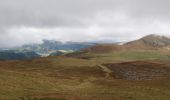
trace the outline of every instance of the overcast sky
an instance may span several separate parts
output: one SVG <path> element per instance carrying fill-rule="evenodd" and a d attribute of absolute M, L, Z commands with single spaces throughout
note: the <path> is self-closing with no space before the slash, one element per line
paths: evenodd
<path fill-rule="evenodd" d="M 88 41 L 108 40 L 121 41 L 127 41 L 139 38 L 145 35 L 149 34 L 153 34 L 170 35 L 170 0 L 0 0 L 0 48 L 7 47 L 17 46 L 30 43 L 41 43 L 43 39 L 52 39 L 60 41 L 81 41 L 79 42 Z"/>

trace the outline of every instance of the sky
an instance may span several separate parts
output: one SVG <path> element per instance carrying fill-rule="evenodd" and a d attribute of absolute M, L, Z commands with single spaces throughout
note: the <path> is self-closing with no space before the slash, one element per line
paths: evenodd
<path fill-rule="evenodd" d="M 170 0 L 0 0 L 0 48 L 5 48 L 17 46 L 20 46 L 24 44 L 42 43 L 42 40 L 46 39 L 60 41 L 73 41 L 77 42 L 98 41 L 106 40 L 119 41 L 128 41 L 136 39 L 149 34 L 170 35 L 170 5 Z"/>

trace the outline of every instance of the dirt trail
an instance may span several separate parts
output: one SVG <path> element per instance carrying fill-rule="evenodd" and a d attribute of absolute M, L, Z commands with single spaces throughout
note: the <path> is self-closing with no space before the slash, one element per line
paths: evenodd
<path fill-rule="evenodd" d="M 106 77 L 110 77 L 112 72 L 112 70 L 111 70 L 107 67 L 103 65 L 96 65 L 99 67 L 106 73 L 105 76 Z"/>

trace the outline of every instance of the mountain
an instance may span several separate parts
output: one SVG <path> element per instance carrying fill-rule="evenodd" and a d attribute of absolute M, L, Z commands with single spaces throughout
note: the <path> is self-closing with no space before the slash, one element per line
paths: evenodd
<path fill-rule="evenodd" d="M 20 47 L 18 47 L 7 49 L 1 49 L 0 52 L 0 60 L 13 60 L 28 59 L 37 57 L 50 56 L 59 56 L 74 52 L 74 51 L 78 51 L 82 49 L 90 47 L 96 45 L 96 43 L 86 42 L 63 42 L 51 40 L 43 40 L 43 43 L 41 44 L 32 44 L 24 45 Z"/>
<path fill-rule="evenodd" d="M 148 57 L 143 59 L 146 61 L 135 61 L 139 59 L 134 59 L 134 53 L 129 55 L 124 54 L 120 56 L 116 53 L 114 54 L 104 55 L 95 57 L 91 60 L 85 59 L 87 60 L 82 59 L 67 57 L 63 56 L 39 58 L 35 59 L 16 61 L 0 61 L 0 100 L 170 100 L 170 66 L 170 60 L 166 61 L 159 61 L 155 60 L 150 62 L 147 54 L 141 56 L 143 57 L 146 55 Z M 134 61 L 126 62 L 128 60 L 132 60 Z M 119 59 L 120 63 L 115 59 Z M 150 57 L 153 58 L 154 54 Z M 141 59 L 140 52 L 139 54 L 140 58 Z M 121 56 L 125 56 L 122 59 Z"/>
<path fill-rule="evenodd" d="M 154 49 L 150 49 L 149 47 L 156 47 L 151 45 L 147 45 L 139 39 L 138 45 L 136 45 L 135 41 L 131 44 L 118 45 L 114 44 L 98 44 L 94 46 L 72 53 L 72 54 L 77 55 L 76 53 L 80 54 L 74 57 L 69 53 L 70 56 L 55 56 L 56 55 L 62 55 L 73 51 L 65 50 L 59 50 L 54 52 L 54 56 L 32 59 L 27 60 L 7 61 L 0 61 L 0 100 L 170 100 L 170 57 L 163 53 L 161 53 Z M 27 55 L 29 51 L 25 50 L 19 49 L 21 50 L 4 51 L 0 56 L 1 57 L 5 55 L 7 57 L 18 58 L 22 59 L 23 55 Z M 50 46 L 47 48 L 52 48 L 55 44 L 53 44 L 51 40 L 47 46 Z M 34 49 L 39 48 L 38 50 L 43 50 L 39 44 L 37 48 L 37 45 L 33 45 Z M 147 48 L 143 49 L 136 49 L 142 45 Z M 161 46 L 156 48 L 165 48 Z M 36 53 L 31 51 L 32 53 L 28 55 Z M 62 43 L 58 43 L 58 45 Z"/>
<path fill-rule="evenodd" d="M 57 41 L 51 40 L 44 40 L 42 44 L 41 44 L 25 45 L 21 47 L 20 47 L 16 49 L 23 50 L 28 50 L 36 52 L 38 54 L 46 56 L 51 55 L 49 54 L 54 53 L 59 50 L 63 50 L 67 51 L 71 50 L 72 51 L 76 51 L 86 48 L 96 45 L 95 43 L 81 42 L 65 42 L 65 43 Z"/>
<path fill-rule="evenodd" d="M 70 53 L 72 54 L 67 54 L 67 56 L 76 58 L 89 59 L 99 59 L 99 58 L 103 59 L 102 63 L 104 60 L 104 59 L 108 61 L 116 60 L 132 60 L 136 59 L 140 60 L 145 59 L 162 59 L 160 60 L 170 59 L 170 40 L 168 37 L 156 35 L 149 35 L 144 37 L 143 37 L 137 40 L 133 41 L 123 44 L 98 44 L 94 46 L 92 46 L 88 48 L 83 49 L 78 52 Z"/>
<path fill-rule="evenodd" d="M 102 53 L 112 52 L 117 51 L 127 51 L 134 50 L 132 51 L 141 50 L 155 50 L 166 47 L 166 48 L 168 47 L 169 49 L 170 43 L 170 38 L 166 37 L 167 36 L 163 36 L 152 34 L 150 35 L 148 35 L 137 40 L 136 40 L 129 42 L 126 43 L 121 45 L 119 44 L 99 44 L 88 48 L 81 50 L 84 52 Z"/>
<path fill-rule="evenodd" d="M 39 55 L 32 51 L 23 51 L 9 50 L 3 50 L 5 51 L 0 51 L 0 60 L 15 60 L 28 59 L 40 57 Z"/>
<path fill-rule="evenodd" d="M 146 47 L 156 47 L 154 48 L 164 47 L 170 45 L 170 38 L 166 37 L 167 36 L 163 36 L 152 34 L 150 35 L 148 35 L 138 40 L 132 41 L 125 44 L 128 45 L 139 46 L 143 47 L 141 46 Z"/>
<path fill-rule="evenodd" d="M 137 40 L 132 41 L 124 44 L 118 44 L 116 43 L 110 44 L 104 43 L 106 44 L 99 44 L 92 42 L 63 42 L 51 40 L 43 40 L 43 42 L 42 44 L 38 44 L 26 45 L 20 47 L 14 48 L 8 51 L 0 50 L 2 51 L 0 57 L 1 55 L 1 59 L 14 59 L 30 58 L 34 57 L 35 54 L 36 58 L 38 55 L 45 56 L 52 56 L 69 55 L 70 57 L 69 53 L 71 53 L 71 56 L 77 55 L 85 53 L 106 53 L 122 51 L 124 52 L 131 51 L 153 50 L 157 50 L 161 48 L 163 52 L 165 52 L 169 53 L 170 43 L 170 38 L 163 36 L 162 36 L 151 34 L 152 35 L 148 35 Z M 28 51 L 33 53 L 24 52 L 27 51 Z M 17 54 L 16 52 L 17 50 Z M 76 53 L 73 53 L 74 52 Z M 25 56 L 26 55 L 28 56 Z"/>

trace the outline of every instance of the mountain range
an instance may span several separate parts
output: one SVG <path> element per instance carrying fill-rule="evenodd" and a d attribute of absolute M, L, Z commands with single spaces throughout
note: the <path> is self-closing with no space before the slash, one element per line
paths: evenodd
<path fill-rule="evenodd" d="M 106 43 L 82 42 L 66 42 L 64 43 L 59 41 L 49 40 L 43 40 L 43 43 L 41 44 L 31 44 L 20 46 L 22 47 L 13 48 L 9 50 L 0 50 L 0 60 L 7 60 L 18 59 L 22 59 L 26 58 L 26 59 L 30 58 L 46 56 L 51 56 L 70 55 L 77 55 L 77 51 L 79 55 L 80 52 L 89 53 L 89 52 L 96 53 L 104 53 L 122 51 L 133 51 L 152 50 L 157 50 L 167 52 L 169 52 L 170 40 L 170 38 L 163 36 L 152 34 L 150 35 L 148 35 L 137 40 L 131 41 L 123 44 L 117 43 Z"/>
<path fill-rule="evenodd" d="M 43 40 L 43 43 L 41 44 L 32 44 L 24 45 L 20 47 L 17 47 L 4 50 L 5 49 L 0 50 L 0 60 L 3 60 L 22 59 L 26 58 L 25 59 L 37 57 L 48 56 L 54 56 L 63 55 L 71 52 L 78 51 L 84 48 L 88 48 L 88 47 L 96 45 L 96 43 L 90 42 L 66 42 L 64 43 L 59 41 L 49 40 Z"/>

